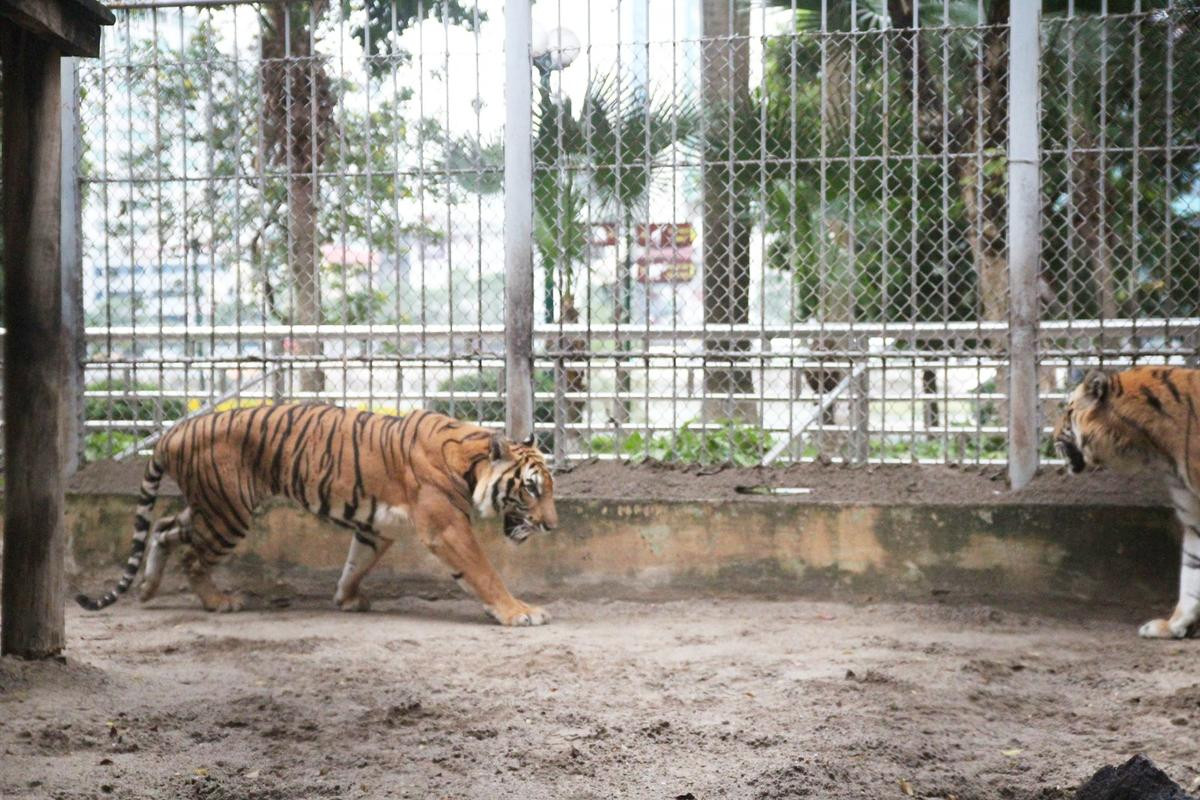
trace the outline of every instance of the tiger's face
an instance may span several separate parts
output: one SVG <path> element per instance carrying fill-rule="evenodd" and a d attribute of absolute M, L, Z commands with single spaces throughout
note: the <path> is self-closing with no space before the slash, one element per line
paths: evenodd
<path fill-rule="evenodd" d="M 553 479 L 542 454 L 536 447 L 532 438 L 524 443 L 513 443 L 497 435 L 492 442 L 492 474 L 477 490 L 476 504 L 482 514 L 497 513 L 502 515 L 504 534 L 518 544 L 536 532 L 553 530 L 559 524 L 553 493 Z"/>
<path fill-rule="evenodd" d="M 1071 394 L 1053 432 L 1053 440 L 1057 450 L 1068 462 L 1072 473 L 1079 473 L 1092 466 L 1106 466 L 1121 470 L 1170 465 L 1172 460 L 1152 433 L 1152 428 L 1161 422 L 1154 415 L 1165 413 L 1160 396 L 1169 397 L 1170 393 L 1156 383 L 1156 371 L 1142 368 L 1111 374 L 1098 370 L 1091 371 Z"/>
<path fill-rule="evenodd" d="M 1090 410 L 1094 404 L 1091 393 L 1086 390 L 1087 380 L 1092 378 L 1092 373 L 1078 386 L 1070 394 L 1054 428 L 1054 446 L 1059 455 L 1066 459 L 1072 473 L 1078 474 L 1087 469 L 1088 461 L 1087 455 L 1088 443 L 1082 434 L 1087 428 L 1087 420 L 1086 411 Z"/>

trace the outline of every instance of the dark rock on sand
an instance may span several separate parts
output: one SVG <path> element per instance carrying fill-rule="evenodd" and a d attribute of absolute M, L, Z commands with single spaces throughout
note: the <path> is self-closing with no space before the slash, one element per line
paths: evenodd
<path fill-rule="evenodd" d="M 1090 780 L 1076 791 L 1075 800 L 1196 800 L 1145 757 L 1139 754 L 1134 756 L 1120 767 L 1106 766 L 1095 773 Z"/>

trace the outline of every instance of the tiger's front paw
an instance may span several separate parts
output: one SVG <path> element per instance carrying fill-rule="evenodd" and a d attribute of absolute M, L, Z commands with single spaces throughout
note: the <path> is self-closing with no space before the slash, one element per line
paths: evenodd
<path fill-rule="evenodd" d="M 245 599 L 240 593 L 222 593 L 202 600 L 204 607 L 208 612 L 227 613 L 234 612 L 242 610 L 245 605 Z"/>
<path fill-rule="evenodd" d="M 516 608 L 505 613 L 489 608 L 487 610 L 488 614 L 499 623 L 507 627 L 515 627 L 538 626 L 546 624 L 551 620 L 548 612 L 541 608 L 522 604 Z"/>
<path fill-rule="evenodd" d="M 371 605 L 369 599 L 363 595 L 359 594 L 349 598 L 338 600 L 340 599 L 334 598 L 340 610 L 347 612 L 365 612 L 369 610 Z"/>
<path fill-rule="evenodd" d="M 1165 619 L 1154 619 L 1142 625 L 1138 632 L 1140 637 L 1151 639 L 1179 639 L 1186 638 L 1189 632 L 1189 626 L 1178 622 Z"/>

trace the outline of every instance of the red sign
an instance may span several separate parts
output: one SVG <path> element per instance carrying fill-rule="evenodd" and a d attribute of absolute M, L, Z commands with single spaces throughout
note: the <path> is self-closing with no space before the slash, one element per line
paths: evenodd
<path fill-rule="evenodd" d="M 696 275 L 697 270 L 695 264 L 690 262 L 682 262 L 678 263 L 654 264 L 638 264 L 637 275 L 637 280 L 642 283 L 686 283 L 692 280 Z"/>
<path fill-rule="evenodd" d="M 645 247 L 635 260 L 638 265 L 652 264 L 671 264 L 694 263 L 693 248 L 690 244 L 686 246 Z"/>
<path fill-rule="evenodd" d="M 591 245 L 597 247 L 608 247 L 615 246 L 618 242 L 618 236 L 617 225 L 614 223 L 597 223 L 592 225 L 592 232 L 590 242 Z"/>
<path fill-rule="evenodd" d="M 648 225 L 637 225 L 636 230 L 636 241 L 638 245 L 659 248 L 682 247 L 691 245 L 696 239 L 695 230 L 691 223 L 652 223 Z"/>

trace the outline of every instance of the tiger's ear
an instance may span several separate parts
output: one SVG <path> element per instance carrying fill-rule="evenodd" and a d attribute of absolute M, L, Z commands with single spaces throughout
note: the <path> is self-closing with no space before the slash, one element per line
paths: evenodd
<path fill-rule="evenodd" d="M 1089 372 L 1084 378 L 1083 383 L 1085 394 L 1098 402 L 1102 402 L 1106 400 L 1109 394 L 1111 385 L 1111 379 L 1108 373 L 1097 369 Z"/>
<path fill-rule="evenodd" d="M 524 446 L 531 447 L 535 444 L 536 438 L 532 432 L 527 439 L 523 443 Z"/>
<path fill-rule="evenodd" d="M 508 439 L 502 433 L 494 433 L 491 438 L 490 445 L 490 457 L 492 461 L 499 461 L 504 460 L 509 455 L 510 447 Z"/>

